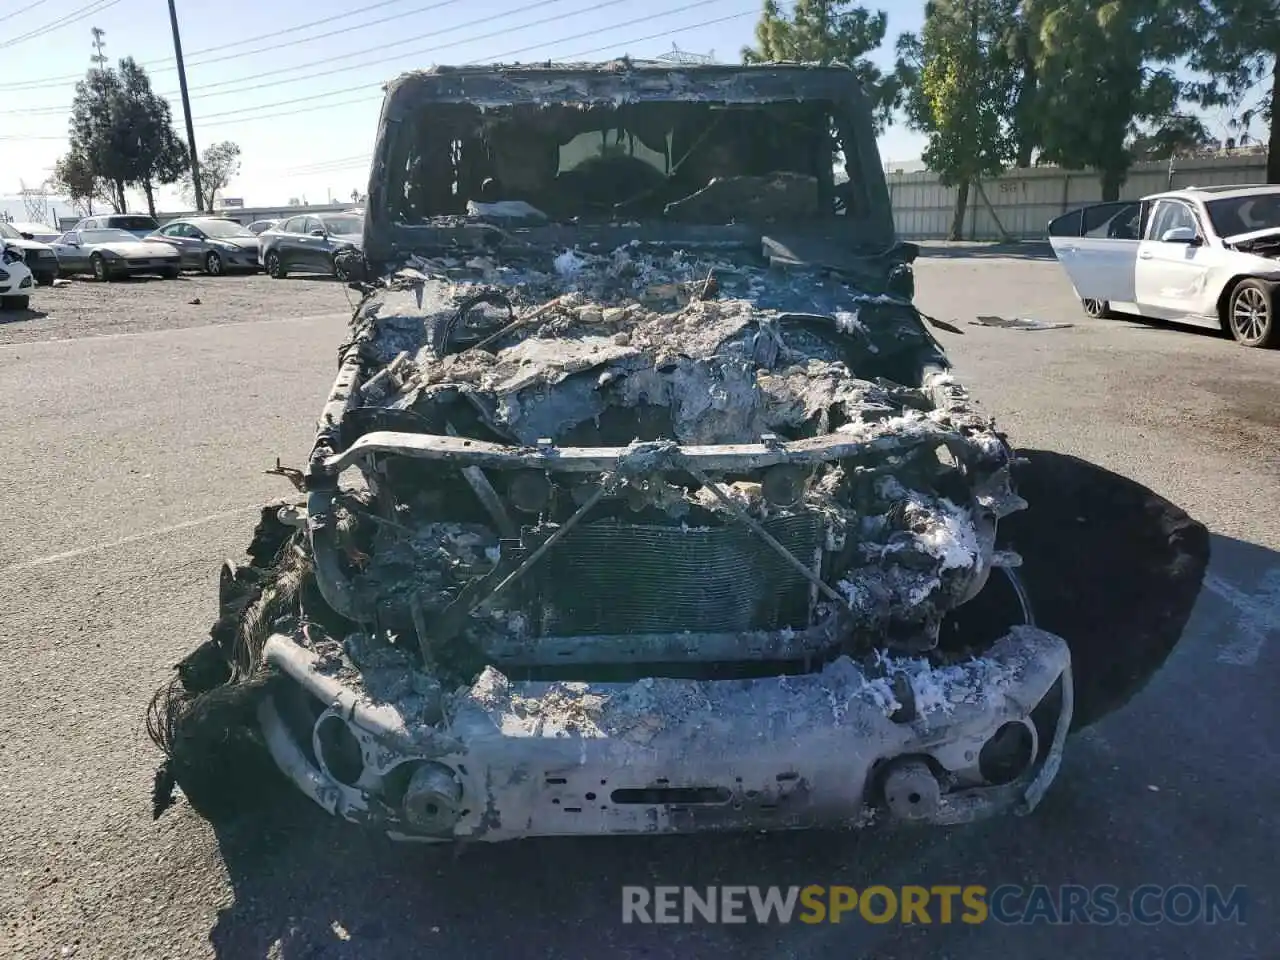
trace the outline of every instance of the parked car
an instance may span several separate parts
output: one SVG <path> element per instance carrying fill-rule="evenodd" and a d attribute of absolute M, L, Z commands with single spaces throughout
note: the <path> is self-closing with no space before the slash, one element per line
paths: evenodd
<path fill-rule="evenodd" d="M 12 241 L 0 237 L 0 310 L 25 310 L 29 308 L 29 294 L 34 285 L 32 273 L 24 262 L 24 255 L 21 250 L 11 245 Z"/>
<path fill-rule="evenodd" d="M 229 270 L 248 270 L 255 271 L 259 269 L 259 238 L 234 220 L 214 217 L 193 217 L 171 221 L 146 238 L 146 242 L 170 244 L 179 250 L 183 267 L 202 270 L 209 275 L 218 276 Z"/>
<path fill-rule="evenodd" d="M 0 221 L 0 235 L 9 247 L 22 251 L 26 263 L 38 285 L 50 286 L 59 274 L 59 261 L 51 244 L 34 240 L 32 235 L 19 229 L 17 225 Z"/>
<path fill-rule="evenodd" d="M 160 225 L 155 218 L 147 215 L 129 214 L 107 214 L 87 217 L 78 222 L 72 230 L 78 231 L 104 229 L 114 229 L 123 230 L 140 239 L 154 232 Z"/>
<path fill-rule="evenodd" d="M 265 219 L 255 221 L 248 225 L 247 229 L 255 235 L 259 235 L 265 231 L 275 226 L 281 222 L 279 219 Z"/>
<path fill-rule="evenodd" d="M 363 217 L 349 213 L 322 213 L 295 216 L 260 234 L 262 264 L 269 275 L 277 279 L 286 277 L 290 271 L 316 272 L 339 276 L 342 271 L 335 259 L 342 252 L 362 249 Z"/>
<path fill-rule="evenodd" d="M 60 235 L 60 231 L 46 224 L 35 222 L 20 222 L 14 221 L 9 224 L 24 237 L 42 243 L 50 244 Z"/>
<path fill-rule="evenodd" d="M 64 234 L 53 246 L 59 260 L 62 271 L 67 274 L 91 272 L 98 281 L 109 281 L 124 276 L 155 274 L 171 279 L 180 275 L 181 259 L 178 249 L 165 243 L 140 240 L 124 229 L 76 229 Z"/>
<path fill-rule="evenodd" d="M 1245 347 L 1264 347 L 1280 345 L 1280 325 L 1275 317 L 1280 304 L 1280 185 L 1226 185 L 1169 191 L 1134 200 L 1094 204 L 1057 217 L 1049 223 L 1049 241 L 1089 316 L 1126 314 L 1180 322 L 1228 332 Z"/>

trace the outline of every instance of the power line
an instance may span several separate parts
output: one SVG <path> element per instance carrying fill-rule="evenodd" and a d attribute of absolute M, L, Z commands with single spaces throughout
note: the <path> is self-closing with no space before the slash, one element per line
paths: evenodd
<path fill-rule="evenodd" d="M 491 59 L 499 62 L 504 58 L 570 41 L 603 34 L 619 27 L 657 20 L 723 0 L 699 0 L 694 3 L 602 29 L 598 29 L 504 52 Z M 216 119 L 211 122 L 201 121 L 203 126 L 241 124 L 345 106 L 369 104 L 381 101 L 382 97 L 372 98 L 367 96 L 338 102 L 320 104 L 274 113 L 227 119 Z M 759 7 L 753 7 L 737 13 L 691 24 L 680 25 L 674 30 L 692 30 L 759 14 Z M 590 53 L 669 36 L 672 30 L 665 30 L 658 33 L 608 44 L 574 56 L 584 56 Z M 256 109 L 275 107 L 299 101 L 287 101 L 283 103 L 265 104 Z M 317 96 L 336 95 L 363 88 L 356 87 Z"/>
<path fill-rule="evenodd" d="M 335 56 L 251 75 L 203 85 L 204 90 L 252 81 L 293 72 L 298 69 L 372 53 L 383 53 L 387 48 L 438 36 L 493 21 L 494 17 L 483 17 L 430 33 Z M 386 57 L 381 56 L 365 62 L 289 78 L 278 83 L 290 83 L 373 66 L 384 66 Z M 503 16 L 511 16 L 560 3 L 566 0 L 538 0 L 507 12 Z M 395 55 L 399 57 L 420 56 L 425 52 L 442 49 L 446 47 L 434 47 L 424 51 L 416 51 Z M 247 87 L 212 94 L 204 93 L 204 97 L 243 93 Z M 519 29 L 542 24 L 558 18 L 522 25 Z"/>
<path fill-rule="evenodd" d="M 509 34 L 522 30 L 619 5 L 630 0 L 604 0 L 585 8 L 531 22 L 509 27 L 470 37 L 465 41 L 443 45 L 414 52 L 416 56 Z M 382 80 L 281 101 L 204 115 L 206 120 L 252 112 L 256 109 L 269 109 L 382 87 L 386 80 Z M 690 6 L 702 6 L 711 3 L 723 2 L 723 0 L 698 0 Z M 486 22 L 492 18 L 484 18 L 475 22 Z M 651 15 L 641 20 L 653 19 Z M 601 32 L 598 28 L 593 33 Z"/>
<path fill-rule="evenodd" d="M 25 7 L 4 15 L 6 19 L 13 19 L 49 1 L 47 0 L 36 0 L 34 2 Z"/>
<path fill-rule="evenodd" d="M 120 0 L 92 0 L 92 2 L 57 19 L 16 37 L 0 42 L 0 49 L 4 49 L 52 32 L 61 27 L 80 20 L 86 19 L 120 2 Z"/>
<path fill-rule="evenodd" d="M 379 2 L 348 10 L 342 13 L 238 41 L 231 42 L 197 50 L 191 52 L 189 56 L 196 56 L 277 37 L 348 18 L 394 4 L 404 2 L 404 0 L 381 0 Z M 396 16 L 396 18 L 416 13 L 423 10 L 410 10 Z M 386 20 L 377 20 L 360 26 L 368 26 L 384 22 Z M 303 42 L 319 38 L 304 38 Z M 171 59 L 157 62 L 173 62 Z M 434 6 L 442 6 L 446 3 L 439 3 Z"/>
<path fill-rule="evenodd" d="M 298 69 L 375 52 L 383 53 L 387 48 L 439 36 L 491 22 L 493 17 L 482 17 L 443 29 L 393 42 L 293 66 L 275 69 L 252 75 L 205 85 L 211 87 L 239 84 L 294 71 Z M 469 38 L 466 43 L 556 21 L 565 18 L 615 5 L 623 0 L 607 0 L 584 9 L 539 20 L 476 37 Z M 325 69 L 312 73 L 292 77 L 283 82 L 297 82 L 351 70 L 385 65 L 386 57 L 380 56 L 373 60 L 335 69 Z M 0 115 L 41 116 L 58 116 L 67 114 L 67 108 L 62 106 L 43 106 L 0 111 Z M 508 16 L 565 2 L 565 0 L 535 0 L 537 1 L 507 12 Z M 405 53 L 399 56 L 408 57 L 450 48 L 461 43 L 453 43 Z M 198 100 L 203 97 L 245 93 L 252 86 L 211 94 L 198 94 L 191 99 Z M 158 94 L 166 98 L 178 95 L 178 91 L 168 91 Z M 362 86 L 380 86 L 382 81 Z M 336 91 L 345 93 L 360 87 Z"/>
<path fill-rule="evenodd" d="M 286 42 L 247 50 L 243 49 L 222 56 L 187 62 L 188 67 L 202 66 L 279 50 L 379 25 L 411 15 L 423 13 L 460 2 L 462 0 L 437 0 L 435 2 L 390 16 L 368 21 L 352 26 Z M 328 23 L 403 0 L 380 0 L 382 1 L 362 8 L 266 34 L 193 52 L 191 57 L 232 47 L 242 48 L 246 44 Z M 27 91 L 60 87 L 79 79 L 82 75 L 67 75 L 60 77 L 38 78 L 32 80 L 0 84 L 0 88 Z M 141 64 L 151 73 L 176 72 L 176 61 L 173 57 Z M 109 6 L 120 0 L 93 0 Z M 421 37 L 399 42 L 411 42 Z"/>

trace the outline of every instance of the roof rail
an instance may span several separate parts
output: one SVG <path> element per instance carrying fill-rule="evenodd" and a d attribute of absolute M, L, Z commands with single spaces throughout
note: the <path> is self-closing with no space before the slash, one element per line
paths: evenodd
<path fill-rule="evenodd" d="M 1272 187 L 1280 190 L 1280 184 L 1256 183 L 1233 183 L 1229 184 L 1218 184 L 1201 186 L 1189 185 L 1175 189 L 1188 190 L 1197 190 L 1203 192 L 1226 192 L 1234 190 Z"/>

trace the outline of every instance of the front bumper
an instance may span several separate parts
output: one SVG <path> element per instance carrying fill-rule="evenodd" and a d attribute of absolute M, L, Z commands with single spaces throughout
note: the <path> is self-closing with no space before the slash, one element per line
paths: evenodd
<path fill-rule="evenodd" d="M 107 261 L 107 266 L 110 271 L 122 274 L 135 275 L 150 275 L 180 269 L 180 258 L 147 258 L 149 259 L 131 260 L 116 259 Z"/>
<path fill-rule="evenodd" d="M 372 702 L 361 689 L 338 680 L 309 648 L 280 633 L 267 640 L 265 659 L 315 701 L 303 724 L 275 698 L 263 701 L 258 714 L 270 753 L 288 778 L 329 813 L 383 829 L 395 839 L 431 841 L 462 839 L 496 841 L 535 836 L 657 833 L 865 826 L 899 820 L 955 825 L 1000 813 L 1030 813 L 1056 775 L 1072 713 L 1070 656 L 1064 640 L 1033 627 L 1017 627 L 994 644 L 987 657 L 933 672 L 921 661 L 888 661 L 889 678 L 873 679 L 846 657 L 832 662 L 819 673 L 748 680 L 645 679 L 632 683 L 513 682 L 491 667 L 470 688 L 445 699 L 436 723 L 422 723 L 422 698 L 415 694 L 400 702 Z"/>

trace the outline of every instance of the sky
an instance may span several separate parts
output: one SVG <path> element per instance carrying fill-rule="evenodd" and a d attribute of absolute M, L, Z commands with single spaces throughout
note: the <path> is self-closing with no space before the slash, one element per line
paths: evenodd
<path fill-rule="evenodd" d="M 228 139 L 241 146 L 242 169 L 223 194 L 254 206 L 285 204 L 293 197 L 311 203 L 346 202 L 355 188 L 364 192 L 384 83 L 402 71 L 452 63 L 651 57 L 678 49 L 736 63 L 742 47 L 751 43 L 762 0 L 380 0 L 176 0 L 197 149 Z M 166 0 L 0 0 L 0 206 L 21 221 L 27 219 L 18 191 L 44 182 L 67 145 L 66 126 L 75 85 L 92 63 L 94 26 L 103 30 L 104 53 L 113 63 L 129 55 L 147 68 L 155 91 L 169 98 L 179 134 L 186 138 Z M 869 7 L 889 10 L 888 42 L 872 59 L 889 68 L 896 35 L 921 28 L 923 0 L 887 0 Z M 879 141 L 884 160 L 918 159 L 925 138 L 896 124 Z M 156 204 L 162 212 L 189 209 L 173 189 L 162 189 Z M 58 203 L 50 217 L 73 215 L 69 207 Z M 131 197 L 131 210 L 146 210 L 143 199 Z"/>

